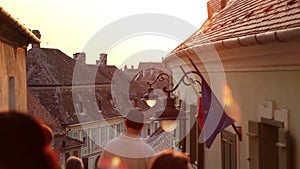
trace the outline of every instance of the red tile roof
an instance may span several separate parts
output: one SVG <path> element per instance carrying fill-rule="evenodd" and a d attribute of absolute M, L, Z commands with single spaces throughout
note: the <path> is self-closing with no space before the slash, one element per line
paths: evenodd
<path fill-rule="evenodd" d="M 196 32 L 182 44 L 175 49 L 172 53 L 180 51 L 186 48 L 211 42 L 215 42 L 233 38 L 244 37 L 244 36 L 260 34 L 268 32 L 283 30 L 287 29 L 300 27 L 300 2 L 297 0 L 234 0 L 224 8 L 214 15 L 204 23 L 200 29 Z"/>
<path fill-rule="evenodd" d="M 64 135 L 65 133 L 65 131 L 58 121 L 49 113 L 47 112 L 43 106 L 42 106 L 31 92 L 30 90 L 27 90 L 28 109 L 28 113 L 38 119 L 45 123 L 45 124 L 51 128 L 55 136 L 56 135 Z"/>
<path fill-rule="evenodd" d="M 111 118 L 120 116 L 119 112 L 112 106 L 111 85 L 111 79 L 115 71 L 120 71 L 114 66 L 100 67 L 82 64 L 76 64 L 76 61 L 57 49 L 38 48 L 34 48 L 28 51 L 26 68 L 27 70 L 27 83 L 32 94 L 36 97 L 38 101 L 44 108 L 48 112 L 62 125 L 78 124 L 80 122 L 86 122 Z M 74 70 L 78 71 L 79 77 L 74 77 L 73 74 Z"/>
<path fill-rule="evenodd" d="M 28 85 L 36 85 L 34 86 L 43 85 L 64 85 L 69 86 L 73 84 L 92 84 L 89 82 L 94 82 L 100 84 L 110 83 L 110 76 L 106 75 L 107 74 L 101 70 L 103 69 L 98 69 L 97 76 L 95 75 L 97 67 L 95 66 L 91 67 L 87 65 L 76 64 L 76 61 L 59 50 L 58 49 L 40 48 L 33 48 L 28 51 L 26 67 L 27 69 L 27 77 Z M 73 73 L 76 72 L 76 74 Z"/>
<path fill-rule="evenodd" d="M 61 151 L 77 148 L 80 150 L 81 146 L 85 145 L 84 144 L 82 141 L 66 136 L 59 136 L 61 137 L 56 137 L 54 141 L 55 141 L 54 147 L 56 151 L 57 150 Z"/>

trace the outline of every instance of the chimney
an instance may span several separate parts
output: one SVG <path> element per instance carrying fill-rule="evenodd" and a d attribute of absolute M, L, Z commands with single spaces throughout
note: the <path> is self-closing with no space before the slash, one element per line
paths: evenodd
<path fill-rule="evenodd" d="M 225 8 L 230 1 L 231 0 L 209 0 L 207 3 L 207 9 L 208 15 L 208 19 L 211 19 L 212 18 L 214 14 L 218 13 L 220 11 Z"/>
<path fill-rule="evenodd" d="M 32 30 L 32 33 L 39 39 L 41 39 L 41 35 L 39 30 Z M 33 43 L 32 46 L 32 48 L 40 48 L 40 43 Z"/>
<path fill-rule="evenodd" d="M 73 54 L 73 58 L 75 61 L 80 63 L 81 64 L 85 64 L 86 58 L 86 54 L 83 52 L 80 52 Z"/>
<path fill-rule="evenodd" d="M 99 66 L 99 65 L 102 66 L 106 66 L 107 64 L 107 54 L 105 53 L 101 53 L 100 56 L 100 60 L 98 60 L 96 61 L 96 65 Z"/>

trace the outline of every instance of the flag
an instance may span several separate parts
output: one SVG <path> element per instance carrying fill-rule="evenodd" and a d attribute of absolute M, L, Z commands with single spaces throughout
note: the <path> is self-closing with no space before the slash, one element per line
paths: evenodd
<path fill-rule="evenodd" d="M 199 128 L 201 131 L 204 126 L 204 121 L 202 109 L 202 99 L 201 95 L 198 99 L 198 117 L 197 115 L 198 119 Z"/>
<path fill-rule="evenodd" d="M 200 129 L 201 130 L 200 141 L 203 142 L 205 141 L 206 148 L 210 148 L 218 133 L 222 131 L 228 126 L 234 124 L 234 120 L 226 114 L 222 105 L 217 98 L 203 77 L 202 75 L 201 77 L 202 81 L 201 86 L 202 97 L 200 99 L 199 97 L 198 110 L 198 117 Z"/>

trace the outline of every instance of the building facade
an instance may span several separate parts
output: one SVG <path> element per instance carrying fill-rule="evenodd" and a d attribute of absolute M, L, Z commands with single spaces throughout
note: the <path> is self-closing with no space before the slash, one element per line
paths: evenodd
<path fill-rule="evenodd" d="M 91 65 L 85 64 L 85 53 L 75 53 L 73 59 L 57 49 L 41 48 L 37 45 L 28 51 L 27 62 L 27 80 L 29 90 L 46 112 L 50 114 L 54 119 L 65 130 L 65 135 L 58 135 L 55 139 L 55 143 L 54 148 L 60 152 L 60 156 L 61 164 L 64 165 L 66 158 L 72 155 L 78 156 L 82 158 L 86 168 L 95 168 L 96 161 L 102 151 L 102 148 L 108 140 L 115 137 L 124 130 L 123 121 L 123 117 L 116 108 L 111 92 L 112 77 L 118 69 L 114 66 L 106 65 L 106 62 L 99 62 L 99 65 Z M 101 58 L 105 59 L 107 55 L 101 54 Z"/>
<path fill-rule="evenodd" d="M 193 68 L 188 58 L 192 59 L 203 74 L 215 93 L 220 93 L 218 98 L 223 104 L 228 115 L 235 119 L 235 125 L 240 127 L 243 139 L 239 140 L 236 134 L 230 126 L 219 134 L 210 149 L 205 148 L 202 150 L 203 162 L 197 161 L 199 168 L 245 169 L 290 168 L 300 168 L 299 158 L 300 154 L 299 135 L 300 129 L 298 121 L 300 109 L 298 105 L 299 95 L 297 91 L 300 83 L 300 60 L 298 47 L 300 43 L 300 18 L 298 1 L 271 1 L 233 0 L 229 1 L 223 0 L 210 0 L 208 4 L 209 17 L 202 27 L 167 56 L 163 61 L 175 72 L 181 70 L 176 65 L 181 65 L 187 70 Z M 196 97 L 186 103 L 189 105 L 197 104 Z M 178 59 L 184 60 L 183 65 Z"/>
<path fill-rule="evenodd" d="M 30 30 L 20 23 L 7 12 L 2 8 L 0 8 L 0 24 L 1 22 L 0 31 L 0 61 L 1 65 L 0 70 L 0 111 L 12 111 L 27 112 L 27 94 L 26 71 L 26 64 L 27 46 L 31 43 L 37 43 L 40 41 Z"/>

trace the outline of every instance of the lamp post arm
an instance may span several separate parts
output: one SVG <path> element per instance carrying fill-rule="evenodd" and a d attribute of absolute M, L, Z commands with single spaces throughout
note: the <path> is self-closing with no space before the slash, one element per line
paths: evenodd
<path fill-rule="evenodd" d="M 169 78 L 170 80 L 170 75 L 166 73 L 161 73 L 151 82 L 148 81 L 147 83 L 150 87 L 158 81 L 162 81 L 167 80 L 168 85 L 170 82 Z"/>
<path fill-rule="evenodd" d="M 193 74 L 198 76 L 201 80 L 204 79 L 202 75 L 199 70 L 191 59 L 189 58 L 190 61 L 195 69 L 195 71 L 191 71 L 185 72 L 183 68 L 180 66 L 181 69 L 183 73 L 183 75 L 173 89 L 173 84 L 170 79 L 170 75 L 166 73 L 161 73 L 151 82 L 148 81 L 147 83 L 150 87 L 148 92 L 148 94 L 151 89 L 151 91 L 153 90 L 152 85 L 159 81 L 163 81 L 166 80 L 168 85 L 164 87 L 163 86 L 163 91 L 168 94 L 168 97 L 170 97 L 170 94 L 178 88 L 181 83 L 182 83 L 187 86 L 192 86 L 190 85 L 198 83 L 201 87 L 201 82 L 197 80 L 193 80 L 195 79 L 189 77 L 190 74 Z"/>
<path fill-rule="evenodd" d="M 166 87 L 163 88 L 164 92 L 169 93 L 170 93 L 174 91 L 178 88 L 181 83 L 185 84 L 187 86 L 191 86 L 189 85 L 193 84 L 197 83 L 201 85 L 201 83 L 197 80 L 195 80 L 189 77 L 188 75 L 192 74 L 199 75 L 197 76 L 202 77 L 198 74 L 199 73 L 195 71 L 191 71 L 187 72 L 183 71 L 184 74 L 183 75 L 176 85 L 175 86 L 174 88 L 170 89 L 169 89 Z M 188 82 L 185 81 L 188 80 Z"/>

